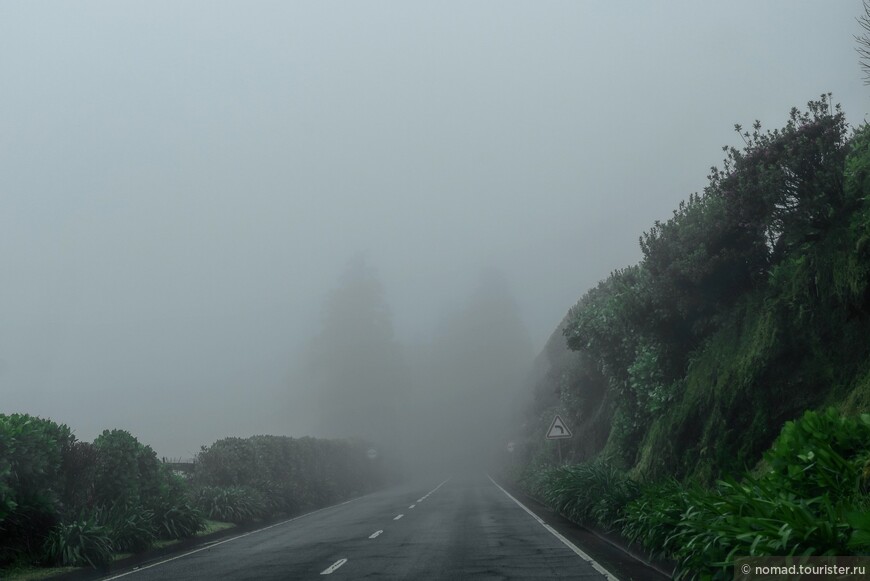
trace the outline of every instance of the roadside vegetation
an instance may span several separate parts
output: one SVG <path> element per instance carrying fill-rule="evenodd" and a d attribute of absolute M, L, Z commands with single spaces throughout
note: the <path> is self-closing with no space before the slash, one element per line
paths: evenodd
<path fill-rule="evenodd" d="M 869 552 L 867 481 L 870 469 L 870 277 L 870 127 L 849 131 L 843 113 L 825 95 L 802 111 L 794 109 L 784 128 L 765 132 L 757 121 L 749 131 L 736 126 L 744 147 L 727 147 L 723 169 L 712 168 L 704 193 L 691 195 L 666 222 L 657 222 L 640 239 L 642 262 L 616 271 L 580 299 L 556 331 L 538 361 L 534 401 L 512 469 L 514 478 L 533 494 L 575 520 L 620 533 L 656 555 L 677 562 L 680 575 L 731 577 L 727 566 L 740 555 L 845 554 Z M 569 464 L 557 467 L 555 446 L 541 438 L 555 411 L 564 416 L 576 437 L 561 445 Z"/>
<path fill-rule="evenodd" d="M 169 470 L 152 449 L 124 430 L 106 430 L 92 442 L 78 441 L 66 425 L 24 414 L 0 415 L 0 577 L 18 571 L 33 573 L 32 567 L 100 567 L 118 558 L 201 534 L 215 532 L 231 526 L 288 516 L 371 490 L 382 483 L 380 463 L 367 459 L 363 442 L 265 436 L 223 439 L 201 450 L 192 476 L 182 476 Z"/>
<path fill-rule="evenodd" d="M 369 446 L 360 441 L 268 436 L 255 436 L 248 438 L 226 438 L 202 449 L 197 458 L 195 472 L 191 481 L 192 497 L 195 505 L 207 518 L 240 524 L 254 520 L 292 515 L 366 493 L 384 484 L 385 473 L 381 460 L 370 460 L 365 453 Z"/>

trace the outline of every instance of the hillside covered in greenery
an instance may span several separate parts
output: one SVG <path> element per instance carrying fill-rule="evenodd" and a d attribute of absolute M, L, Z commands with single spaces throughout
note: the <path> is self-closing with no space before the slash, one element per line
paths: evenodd
<path fill-rule="evenodd" d="M 642 261 L 614 272 L 573 306 L 538 358 L 533 402 L 512 469 L 527 489 L 580 521 L 617 530 L 659 555 L 681 561 L 683 575 L 738 554 L 845 553 L 870 548 L 860 530 L 868 528 L 866 482 L 870 473 L 870 415 L 870 404 L 870 127 L 848 128 L 842 111 L 825 95 L 802 111 L 793 109 L 785 128 L 765 132 L 757 121 L 749 130 L 734 126 L 745 146 L 726 148 L 724 167 L 710 171 L 708 187 L 679 205 L 669 220 L 656 223 L 640 237 Z M 562 445 L 569 467 L 555 468 L 556 450 L 541 438 L 555 411 L 562 414 L 576 436 Z M 686 524 L 687 506 L 702 519 Z M 762 522 L 774 526 L 770 544 Z M 717 515 L 732 528 L 716 529 Z M 825 521 L 831 526 L 808 530 Z M 691 556 L 682 547 L 695 546 Z"/>

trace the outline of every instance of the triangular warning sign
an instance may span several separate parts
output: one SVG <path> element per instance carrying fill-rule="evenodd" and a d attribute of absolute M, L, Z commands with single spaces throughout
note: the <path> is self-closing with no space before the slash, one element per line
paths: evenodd
<path fill-rule="evenodd" d="M 572 437 L 572 433 L 559 415 L 557 414 L 551 424 L 546 436 L 547 439 L 567 439 Z"/>

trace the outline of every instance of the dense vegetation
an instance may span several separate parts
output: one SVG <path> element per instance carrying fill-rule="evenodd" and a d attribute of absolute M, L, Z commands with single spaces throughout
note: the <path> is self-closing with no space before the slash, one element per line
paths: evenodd
<path fill-rule="evenodd" d="M 176 539 L 194 535 L 203 525 L 202 517 L 188 500 L 185 483 L 158 460 L 154 451 L 124 430 L 105 431 L 91 443 L 78 441 L 67 426 L 24 414 L 0 415 L 0 566 L 16 562 L 97 566 L 108 561 L 113 553 L 143 550 L 159 539 Z"/>
<path fill-rule="evenodd" d="M 24 414 L 0 415 L 0 567 L 45 564 L 97 567 L 107 563 L 118 553 L 140 552 L 158 541 L 191 537 L 204 527 L 205 518 L 241 523 L 287 515 L 367 491 L 381 483 L 381 465 L 368 459 L 362 442 L 337 441 L 260 436 L 245 439 L 227 438 L 201 450 L 193 477 L 186 478 L 173 473 L 158 459 L 154 451 L 124 430 L 106 430 L 91 443 L 78 441 L 67 426 Z"/>
<path fill-rule="evenodd" d="M 867 459 L 870 448 L 867 416 L 856 417 L 870 406 L 870 172 L 870 128 L 865 125 L 850 134 L 843 113 L 824 96 L 802 112 L 793 109 L 786 127 L 774 131 L 736 129 L 746 144 L 742 149 L 727 147 L 724 169 L 713 168 L 703 194 L 690 196 L 666 222 L 658 222 L 639 239 L 644 258 L 639 264 L 617 271 L 583 296 L 551 339 L 539 361 L 534 406 L 515 469 L 530 490 L 578 520 L 621 531 L 658 554 L 680 561 L 684 574 L 729 561 L 735 555 L 866 550 L 866 496 Z M 554 450 L 539 438 L 555 410 L 565 416 L 576 435 L 564 451 L 574 465 L 554 468 Z M 785 423 L 831 405 L 831 411 Z"/>
<path fill-rule="evenodd" d="M 219 440 L 198 454 L 194 479 L 196 506 L 212 519 L 238 523 L 257 518 L 288 515 L 368 492 L 384 482 L 384 471 L 381 461 L 369 459 L 366 454 L 367 447 L 363 442 L 348 440 L 326 440 L 307 437 L 297 439 L 287 437 L 255 436 L 247 439 L 229 438 Z"/>
<path fill-rule="evenodd" d="M 727 566 L 738 556 L 785 555 L 829 555 L 866 554 L 870 549 L 870 414 L 856 419 L 843 418 L 833 407 L 822 413 L 809 411 L 797 421 L 787 423 L 779 437 L 764 455 L 764 467 L 754 472 L 745 472 L 738 478 L 725 476 L 712 487 L 670 479 L 642 482 L 633 479 L 606 458 L 527 472 L 522 483 L 528 491 L 575 521 L 623 534 L 627 541 L 638 543 L 653 556 L 676 561 L 680 578 L 699 574 L 727 580 L 734 576 Z"/>

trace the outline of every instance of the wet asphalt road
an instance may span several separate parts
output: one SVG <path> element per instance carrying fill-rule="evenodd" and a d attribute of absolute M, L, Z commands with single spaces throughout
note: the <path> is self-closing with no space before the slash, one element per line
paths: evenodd
<path fill-rule="evenodd" d="M 253 580 L 340 579 L 505 579 L 605 579 L 602 566 L 588 562 L 532 516 L 483 473 L 392 488 L 202 548 L 107 578 L 129 581 L 211 579 Z"/>

